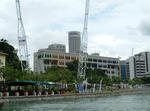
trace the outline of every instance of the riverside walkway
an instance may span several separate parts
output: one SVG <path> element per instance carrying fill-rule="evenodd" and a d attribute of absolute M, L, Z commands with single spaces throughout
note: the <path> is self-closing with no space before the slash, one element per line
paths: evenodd
<path fill-rule="evenodd" d="M 97 97 L 110 96 L 126 94 L 134 94 L 149 93 L 150 95 L 150 89 L 148 88 L 141 88 L 137 89 L 123 89 L 111 91 L 93 92 L 95 93 L 89 92 L 76 93 L 68 94 L 56 94 L 52 93 L 52 94 L 45 93 L 45 95 L 41 95 L 39 94 L 37 95 L 33 94 L 35 95 L 30 95 L 20 96 L 16 94 L 16 96 L 1 96 L 0 98 L 0 102 L 15 102 L 30 101 L 34 101 L 49 100 L 62 99 L 77 98 L 82 98 Z"/>

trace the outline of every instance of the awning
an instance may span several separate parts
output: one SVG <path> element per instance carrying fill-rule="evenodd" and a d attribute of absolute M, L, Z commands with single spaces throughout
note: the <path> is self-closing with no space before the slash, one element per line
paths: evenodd
<path fill-rule="evenodd" d="M 15 86 L 21 86 L 34 85 L 50 85 L 48 86 L 53 85 L 55 85 L 55 83 L 51 82 L 47 82 L 33 81 L 19 80 L 20 81 L 16 81 L 8 82 L 0 81 L 0 85 L 4 85 Z"/>

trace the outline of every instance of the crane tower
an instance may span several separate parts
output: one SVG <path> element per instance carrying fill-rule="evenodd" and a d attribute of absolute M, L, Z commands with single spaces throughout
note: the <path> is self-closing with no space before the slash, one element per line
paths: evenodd
<path fill-rule="evenodd" d="M 26 36 L 24 27 L 21 13 L 20 2 L 19 0 L 16 0 L 16 9 L 17 13 L 18 25 L 18 31 L 17 32 L 18 40 L 19 50 L 18 48 L 19 53 L 19 57 L 21 61 L 21 66 L 22 70 L 30 68 L 29 67 L 29 59 L 28 50 Z"/>
<path fill-rule="evenodd" d="M 88 20 L 89 10 L 89 6 L 90 0 L 86 0 L 85 13 L 84 21 L 84 25 L 81 39 L 81 43 L 79 57 L 78 72 L 80 75 L 80 77 L 85 77 L 86 73 L 86 65 L 87 53 L 88 39 L 88 31 L 87 33 L 88 27 Z"/>

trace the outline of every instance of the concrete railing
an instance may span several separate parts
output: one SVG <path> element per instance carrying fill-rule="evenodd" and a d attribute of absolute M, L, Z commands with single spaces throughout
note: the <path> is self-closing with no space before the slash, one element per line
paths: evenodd
<path fill-rule="evenodd" d="M 93 97 L 97 97 L 110 96 L 114 95 L 127 94 L 137 94 L 146 93 L 150 93 L 150 88 L 149 90 L 147 89 L 128 89 L 124 90 L 120 90 L 114 91 L 112 93 L 112 91 L 97 93 L 89 93 L 85 92 L 87 93 L 75 94 L 63 94 L 47 95 L 39 95 L 33 96 L 35 95 L 25 96 L 14 96 L 4 97 L 0 97 L 0 100 L 3 102 L 10 102 L 25 101 L 31 101 L 46 100 L 51 100 L 58 99 L 73 98 L 80 98 Z"/>

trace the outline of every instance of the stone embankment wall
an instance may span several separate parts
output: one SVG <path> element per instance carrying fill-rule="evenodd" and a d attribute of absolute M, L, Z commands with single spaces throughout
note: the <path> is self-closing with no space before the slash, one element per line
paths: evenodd
<path fill-rule="evenodd" d="M 122 90 L 110 91 L 98 93 L 87 93 L 83 92 L 85 93 L 75 94 L 61 94 L 45 95 L 37 95 L 27 96 L 29 95 L 25 96 L 14 96 L 0 97 L 0 102 L 14 102 L 29 101 L 33 101 L 48 100 L 64 99 L 75 98 L 82 98 L 97 97 L 110 96 L 126 94 L 139 94 L 144 93 L 142 94 L 149 93 L 150 95 L 150 89 L 124 89 Z"/>

